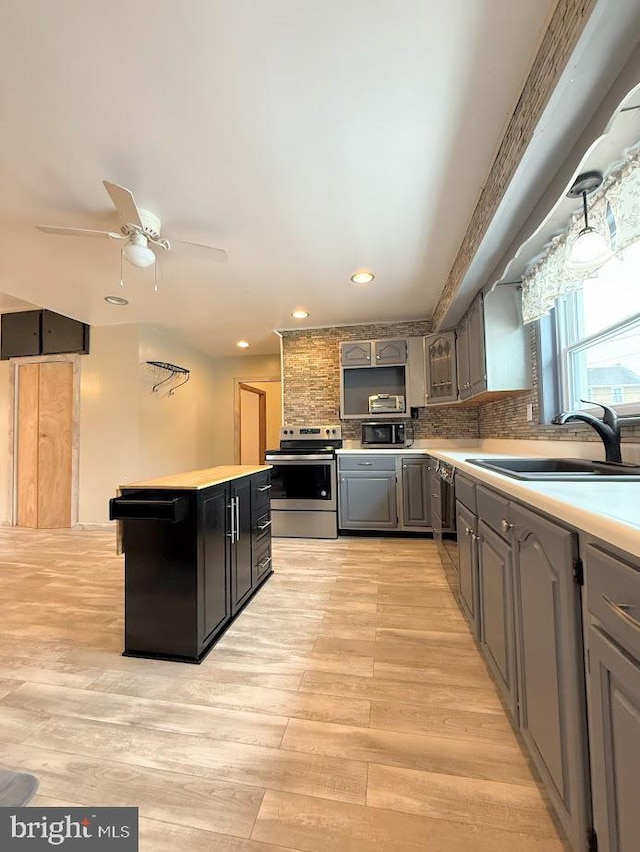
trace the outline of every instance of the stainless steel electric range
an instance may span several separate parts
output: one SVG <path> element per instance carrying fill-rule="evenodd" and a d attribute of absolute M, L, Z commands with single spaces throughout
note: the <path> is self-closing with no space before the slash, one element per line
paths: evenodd
<path fill-rule="evenodd" d="M 267 450 L 266 463 L 273 465 L 271 476 L 271 504 L 272 536 L 285 537 L 337 538 L 337 468 L 335 451 L 342 446 L 342 430 L 340 425 L 323 425 L 319 426 L 285 426 L 280 430 L 280 449 Z"/>

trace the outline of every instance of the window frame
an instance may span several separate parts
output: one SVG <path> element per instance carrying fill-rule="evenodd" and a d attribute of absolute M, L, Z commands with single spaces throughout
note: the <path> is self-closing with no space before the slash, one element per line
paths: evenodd
<path fill-rule="evenodd" d="M 584 338 L 581 333 L 583 329 L 581 305 L 582 305 L 582 291 L 577 291 L 559 299 L 556 304 L 554 321 L 556 344 L 556 378 L 559 404 L 562 411 L 573 410 L 573 400 L 577 398 L 574 386 L 575 371 L 571 367 L 572 357 L 629 330 L 640 328 L 640 312 Z M 640 423 L 640 401 L 628 403 L 608 403 L 626 423 Z M 601 406 L 579 409 L 595 415 L 601 414 Z"/>

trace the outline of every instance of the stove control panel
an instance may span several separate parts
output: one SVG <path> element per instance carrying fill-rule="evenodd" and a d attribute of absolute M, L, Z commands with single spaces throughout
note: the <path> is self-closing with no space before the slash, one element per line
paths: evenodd
<path fill-rule="evenodd" d="M 280 434 L 281 439 L 288 440 L 315 440 L 327 438 L 333 440 L 342 440 L 342 425 L 322 425 L 320 426 L 300 426 L 296 427 L 288 426 L 281 428 Z"/>

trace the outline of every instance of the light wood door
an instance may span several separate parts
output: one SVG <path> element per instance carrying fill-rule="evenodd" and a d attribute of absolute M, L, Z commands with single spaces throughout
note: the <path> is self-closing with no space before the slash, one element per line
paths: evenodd
<path fill-rule="evenodd" d="M 44 528 L 69 528 L 71 524 L 72 446 L 73 416 L 73 365 L 68 361 L 22 365 L 19 369 L 18 388 L 17 450 L 17 523 L 21 526 Z"/>
<path fill-rule="evenodd" d="M 240 451 L 240 464 L 249 464 L 254 465 L 263 464 L 266 450 L 266 392 L 248 384 L 240 383 L 239 388 Z"/>

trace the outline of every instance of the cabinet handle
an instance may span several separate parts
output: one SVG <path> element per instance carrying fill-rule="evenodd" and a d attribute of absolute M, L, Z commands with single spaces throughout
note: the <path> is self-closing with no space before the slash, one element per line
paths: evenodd
<path fill-rule="evenodd" d="M 234 498 L 231 498 L 231 501 L 228 507 L 230 510 L 230 519 L 231 531 L 227 533 L 227 536 L 230 537 L 232 545 L 235 541 L 235 519 L 234 502 Z"/>
<path fill-rule="evenodd" d="M 378 355 L 376 356 L 377 360 L 379 360 L 382 358 L 380 357 L 382 356 Z"/>
<path fill-rule="evenodd" d="M 265 568 L 271 561 L 271 557 L 269 556 L 264 559 L 260 564 L 259 562 L 258 568 L 261 569 Z"/>
<path fill-rule="evenodd" d="M 238 542 L 240 537 L 240 528 L 239 505 L 239 497 L 235 497 L 236 525 L 236 542 Z"/>
<path fill-rule="evenodd" d="M 370 466 L 374 463 L 372 462 L 369 461 L 365 462 L 358 462 L 359 466 Z"/>
<path fill-rule="evenodd" d="M 513 528 L 513 524 L 508 522 L 507 520 L 503 519 L 501 522 L 501 528 L 503 533 L 507 533 Z"/>
<path fill-rule="evenodd" d="M 635 628 L 640 629 L 640 622 L 631 615 L 629 611 L 635 608 L 637 608 L 630 604 L 615 603 L 605 595 L 603 595 L 603 599 L 608 606 L 618 615 L 634 626 Z"/>
<path fill-rule="evenodd" d="M 468 526 L 466 526 L 465 529 L 465 535 L 467 536 L 471 536 L 473 533 L 473 529 Z"/>
<path fill-rule="evenodd" d="M 260 492 L 264 492 L 269 490 L 273 487 L 272 486 L 271 484 L 264 486 L 260 487 L 259 486 L 257 490 Z"/>
<path fill-rule="evenodd" d="M 471 533 L 471 537 L 474 542 L 476 542 L 480 541 L 480 537 L 481 538 L 479 534 Z"/>
<path fill-rule="evenodd" d="M 407 465 L 406 463 L 402 465 L 403 470 L 406 470 L 407 469 Z"/>
<path fill-rule="evenodd" d="M 258 530 L 261 532 L 268 528 L 271 524 L 272 522 L 273 521 L 269 520 L 262 524 L 258 524 Z"/>

